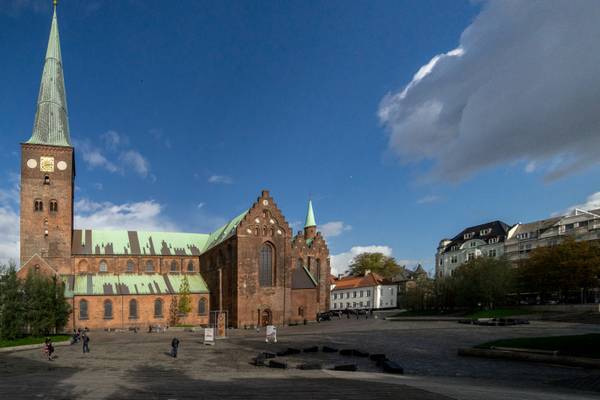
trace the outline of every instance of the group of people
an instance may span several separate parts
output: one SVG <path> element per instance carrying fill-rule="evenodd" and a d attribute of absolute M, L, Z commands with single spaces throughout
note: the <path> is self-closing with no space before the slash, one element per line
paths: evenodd
<path fill-rule="evenodd" d="M 81 327 L 75 330 L 74 328 L 71 341 L 71 345 L 75 344 L 81 341 L 83 346 L 82 345 L 83 353 L 89 353 L 89 343 L 90 339 L 88 334 L 89 330 L 86 326 L 82 331 Z"/>
<path fill-rule="evenodd" d="M 82 345 L 83 353 L 90 353 L 89 344 L 90 338 L 88 334 L 89 331 L 87 327 L 82 330 L 81 328 L 75 329 L 73 331 L 71 341 L 71 346 L 81 341 Z M 54 360 L 54 347 L 51 339 L 47 336 L 43 349 L 44 354 L 48 359 L 50 361 Z M 177 358 L 178 348 L 181 341 L 176 337 L 174 337 L 171 342 L 171 349 L 170 354 L 173 358 Z"/>

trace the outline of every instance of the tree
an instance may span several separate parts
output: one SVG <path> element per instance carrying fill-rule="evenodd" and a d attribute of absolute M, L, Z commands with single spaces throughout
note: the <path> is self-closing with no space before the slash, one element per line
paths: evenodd
<path fill-rule="evenodd" d="M 432 280 L 428 278 L 426 274 L 421 274 L 415 277 L 414 281 L 407 285 L 405 296 L 406 307 L 412 310 L 419 311 L 425 310 L 431 308 L 432 304 L 434 289 L 434 284 Z"/>
<path fill-rule="evenodd" d="M 387 279 L 391 278 L 400 273 L 402 269 L 393 257 L 387 256 L 378 252 L 373 253 L 361 253 L 355 257 L 349 267 L 349 273 L 352 275 L 363 275 L 368 271 L 378 274 Z"/>
<path fill-rule="evenodd" d="M 23 295 L 20 282 L 16 274 L 16 268 L 15 264 L 11 262 L 7 268 L 4 264 L 1 269 L 5 272 L 0 277 L 0 337 L 3 339 L 15 339 L 23 333 L 25 323 L 24 318 L 24 306 Z"/>
<path fill-rule="evenodd" d="M 565 302 L 569 291 L 585 291 L 590 288 L 597 287 L 600 283 L 600 247 L 592 242 L 584 241 L 578 242 L 571 238 L 567 238 L 563 243 L 555 246 L 535 248 L 530 254 L 529 258 L 523 261 L 519 268 L 519 289 L 523 292 L 538 292 L 542 301 L 557 292 L 560 300 Z"/>
<path fill-rule="evenodd" d="M 514 279 L 514 271 L 509 262 L 505 258 L 498 259 L 486 257 L 478 257 L 462 265 L 455 270 L 452 278 L 457 301 L 460 305 L 472 308 L 479 307 L 493 308 L 506 302 L 506 295 L 513 289 Z"/>
<path fill-rule="evenodd" d="M 50 282 L 51 285 L 52 299 L 53 323 L 55 332 L 60 332 L 66 325 L 68 321 L 71 308 L 64 296 L 65 284 L 57 276 L 53 276 Z"/>
<path fill-rule="evenodd" d="M 171 301 L 169 309 L 169 324 L 172 326 L 176 326 L 179 322 L 179 314 L 178 303 L 178 299 L 176 295 L 171 296 Z"/>
<path fill-rule="evenodd" d="M 179 289 L 179 293 L 178 310 L 181 315 L 185 315 L 190 312 L 192 308 L 191 301 L 191 296 L 189 282 L 187 276 L 184 276 Z"/>

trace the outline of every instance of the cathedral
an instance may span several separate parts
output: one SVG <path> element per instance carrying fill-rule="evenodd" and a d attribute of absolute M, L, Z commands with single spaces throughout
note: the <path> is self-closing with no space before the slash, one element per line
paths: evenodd
<path fill-rule="evenodd" d="M 295 234 L 268 190 L 263 190 L 249 208 L 212 233 L 155 232 L 128 230 L 126 226 L 121 230 L 74 229 L 75 148 L 71 144 L 56 8 L 55 4 L 39 93 L 32 135 L 21 147 L 20 230 L 20 264 L 19 277 L 24 278 L 31 272 L 60 277 L 65 285 L 65 296 L 73 308 L 67 328 L 113 329 L 146 328 L 150 325 L 168 325 L 170 306 L 183 289 L 190 295 L 192 306 L 190 312 L 178 316 L 181 324 L 206 325 L 213 324 L 218 316 L 225 316 L 228 326 L 244 328 L 272 324 L 281 325 L 315 319 L 317 313 L 329 309 L 329 251 L 325 240 L 317 228 L 312 204 L 309 200 L 304 229 Z"/>

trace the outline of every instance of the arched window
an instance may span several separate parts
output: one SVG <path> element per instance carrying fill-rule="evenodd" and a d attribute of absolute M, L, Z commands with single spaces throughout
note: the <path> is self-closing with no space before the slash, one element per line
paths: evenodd
<path fill-rule="evenodd" d="M 131 273 L 134 272 L 134 262 L 132 260 L 128 260 L 127 263 L 127 272 Z"/>
<path fill-rule="evenodd" d="M 146 272 L 154 272 L 154 266 L 152 261 L 150 260 L 149 259 L 146 263 Z"/>
<path fill-rule="evenodd" d="M 298 309 L 298 314 L 300 317 L 304 317 L 304 307 L 302 306 L 301 305 Z"/>
<path fill-rule="evenodd" d="M 190 272 L 194 272 L 194 265 L 193 261 L 189 261 L 187 268 L 187 271 Z"/>
<path fill-rule="evenodd" d="M 88 302 L 85 300 L 83 299 L 79 301 L 79 319 L 82 320 L 87 320 L 88 318 Z"/>
<path fill-rule="evenodd" d="M 99 264 L 99 272 L 108 272 L 108 268 L 107 263 L 105 260 L 101 260 Z"/>
<path fill-rule="evenodd" d="M 57 212 L 58 210 L 58 205 L 57 200 L 51 200 L 50 203 L 50 212 Z"/>
<path fill-rule="evenodd" d="M 321 264 L 320 259 L 316 259 L 315 266 L 316 270 L 316 274 L 317 282 L 320 278 L 321 268 Z"/>
<path fill-rule="evenodd" d="M 78 269 L 80 274 L 87 273 L 88 271 L 88 264 L 87 260 L 81 260 L 78 265 Z"/>
<path fill-rule="evenodd" d="M 129 303 L 129 318 L 132 319 L 137 319 L 138 317 L 138 305 L 137 300 L 133 299 L 131 299 Z"/>
<path fill-rule="evenodd" d="M 113 313 L 112 304 L 111 300 L 105 300 L 104 303 L 104 319 L 112 319 L 113 317 Z"/>
<path fill-rule="evenodd" d="M 157 318 L 162 318 L 163 316 L 163 301 L 160 299 L 156 299 L 154 303 L 154 317 Z"/>
<path fill-rule="evenodd" d="M 303 259 L 301 258 L 300 257 L 297 261 L 297 268 L 301 269 L 303 266 Z"/>
<path fill-rule="evenodd" d="M 48 175 L 47 175 L 45 176 L 44 177 L 44 185 L 49 185 L 50 183 L 50 179 Z"/>
<path fill-rule="evenodd" d="M 39 212 L 43 211 L 43 203 L 41 199 L 35 199 L 34 202 L 34 211 Z"/>
<path fill-rule="evenodd" d="M 206 300 L 205 298 L 201 298 L 199 301 L 198 306 L 198 315 L 202 315 L 202 316 L 207 314 Z"/>
<path fill-rule="evenodd" d="M 177 267 L 177 263 L 176 261 L 172 261 L 171 264 L 170 268 L 171 272 L 177 272 L 178 268 Z"/>
<path fill-rule="evenodd" d="M 259 282 L 260 286 L 267 287 L 273 286 L 273 247 L 269 244 L 265 243 L 262 247 L 260 251 L 260 259 L 259 278 Z"/>

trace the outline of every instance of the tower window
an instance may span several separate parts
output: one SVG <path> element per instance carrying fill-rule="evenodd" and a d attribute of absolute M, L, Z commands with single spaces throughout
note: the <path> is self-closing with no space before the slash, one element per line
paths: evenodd
<path fill-rule="evenodd" d="M 45 175 L 44 178 L 44 185 L 49 185 L 50 183 L 50 179 L 48 175 Z"/>
<path fill-rule="evenodd" d="M 50 203 L 50 212 L 57 212 L 58 210 L 58 204 L 56 200 L 51 200 Z"/>
<path fill-rule="evenodd" d="M 34 201 L 34 211 L 39 212 L 43 211 L 43 203 L 41 199 L 37 199 L 35 200 Z"/>

